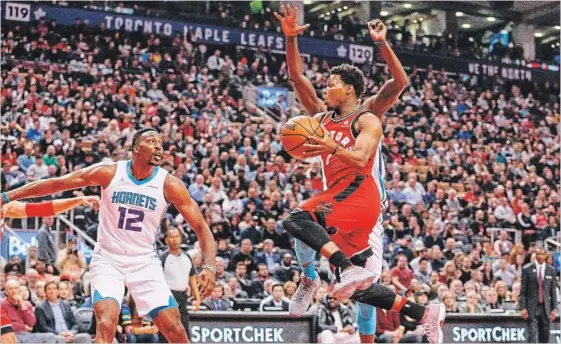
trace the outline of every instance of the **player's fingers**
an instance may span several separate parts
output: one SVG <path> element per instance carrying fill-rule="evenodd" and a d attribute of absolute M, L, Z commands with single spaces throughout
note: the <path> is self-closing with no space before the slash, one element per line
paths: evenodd
<path fill-rule="evenodd" d="M 276 12 L 273 13 L 276 18 L 280 21 L 281 21 L 281 24 L 284 20 L 284 18 Z"/>
<path fill-rule="evenodd" d="M 297 28 L 301 31 L 300 32 L 304 31 L 310 27 L 310 24 L 305 24 L 304 26 L 300 26 Z"/>
<path fill-rule="evenodd" d="M 84 199 L 82 204 L 85 206 L 89 207 L 93 207 L 93 205 L 90 201 L 86 200 L 85 201 Z"/>
<path fill-rule="evenodd" d="M 311 144 L 304 144 L 303 143 L 302 148 L 304 148 L 308 150 L 314 150 L 319 148 L 322 146 Z"/>
<path fill-rule="evenodd" d="M 312 143 L 320 143 L 322 140 L 323 139 L 313 136 L 308 136 L 307 139 Z"/>
<path fill-rule="evenodd" d="M 293 13 L 293 15 L 297 20 L 298 16 L 298 7 L 295 7 Z"/>
<path fill-rule="evenodd" d="M 212 287 L 211 286 L 210 281 L 207 280 L 207 283 L 205 284 L 203 294 L 204 292 L 205 297 L 210 295 L 212 291 Z"/>
<path fill-rule="evenodd" d="M 293 12 L 292 8 L 290 4 L 288 4 L 287 7 L 287 11 L 289 16 L 292 17 L 293 17 Z"/>
<path fill-rule="evenodd" d="M 286 19 L 287 16 L 287 12 L 286 9 L 284 5 L 281 5 L 281 11 Z"/>

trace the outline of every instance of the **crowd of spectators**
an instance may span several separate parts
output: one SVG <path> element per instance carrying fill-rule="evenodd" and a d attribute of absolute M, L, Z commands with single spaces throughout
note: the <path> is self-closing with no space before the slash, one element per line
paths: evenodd
<path fill-rule="evenodd" d="M 396 49 L 410 50 L 430 54 L 445 56 L 487 60 L 511 64 L 524 65 L 528 62 L 548 61 L 553 64 L 557 53 L 553 52 L 533 61 L 524 61 L 524 48 L 511 42 L 492 44 L 488 43 L 492 32 L 478 33 L 467 31 L 447 30 L 443 32 L 425 32 L 422 21 L 406 19 L 399 22 L 386 18 L 389 31 L 388 38 Z M 128 3 L 116 1 L 106 1 L 101 4 L 95 1 L 85 2 L 64 2 L 54 4 L 88 9 L 149 16 L 166 17 L 183 20 L 213 24 L 218 20 L 221 25 L 259 31 L 281 33 L 281 27 L 273 15 L 275 3 L 264 1 L 255 8 L 248 2 L 227 2 L 221 1 L 184 3 L 179 5 L 171 3 L 164 7 L 159 6 L 155 3 Z M 359 8 L 351 14 L 340 17 L 338 13 L 323 17 L 318 17 L 319 13 L 307 12 L 308 8 L 316 5 L 304 5 L 305 21 L 311 27 L 303 33 L 306 36 L 332 40 L 348 41 L 370 45 L 370 37 L 367 29 L 358 16 Z M 424 18 L 430 20 L 430 15 Z"/>
<path fill-rule="evenodd" d="M 129 158 L 133 132 L 142 127 L 157 127 L 163 135 L 165 155 L 162 167 L 185 182 L 218 241 L 217 286 L 210 297 L 202 302 L 201 309 L 231 310 L 243 299 L 256 299 L 260 311 L 284 310 L 301 279 L 290 238 L 279 221 L 301 201 L 322 190 L 322 174 L 318 160 L 296 161 L 282 151 L 279 134 L 282 124 L 298 111 L 282 107 L 279 124 L 269 121 L 241 97 L 243 84 L 287 84 L 287 69 L 282 56 L 205 46 L 176 35 L 170 39 L 91 27 L 78 20 L 73 27 L 61 27 L 45 18 L 34 24 L 2 25 L 1 114 L 1 178 L 2 192 L 38 179 L 63 175 L 94 163 Z M 451 75 L 430 68 L 423 72 L 413 69 L 409 74 L 410 84 L 384 119 L 384 157 L 387 168 L 386 191 L 391 202 L 384 215 L 384 268 L 380 282 L 420 303 L 444 303 L 449 312 L 498 312 L 518 309 L 521 267 L 534 259 L 534 249 L 559 232 L 560 139 L 559 86 L 556 80 L 540 83 L 511 84 L 502 79 Z M 38 250 L 32 247 L 25 263 L 16 255 L 4 264 L 3 285 L 7 303 L 29 310 L 16 330 L 22 340 L 34 328 L 35 333 L 48 333 L 68 341 L 77 340 L 79 331 L 69 317 L 64 327 L 57 317 L 54 327 L 40 327 L 41 302 L 55 305 L 59 299 L 76 311 L 91 307 L 87 262 L 71 238 L 61 250 L 48 244 L 53 219 L 43 219 Z M 331 313 L 340 310 L 355 320 L 356 306 L 350 301 L 334 302 L 329 296 L 329 282 L 333 277 L 327 261 L 320 257 L 318 266 L 324 285 L 316 294 L 310 310 L 318 314 L 320 331 L 355 333 L 356 323 L 334 326 Z M 177 228 L 197 272 L 203 265 L 196 235 L 172 206 L 162 223 L 162 235 L 158 240 L 158 250 L 165 251 L 164 234 L 171 228 Z M 131 333 L 125 326 L 147 327 L 136 332 L 149 342 L 158 329 L 134 315 L 134 303 L 124 302 L 122 338 Z M 398 322 L 415 338 L 413 319 L 395 319 L 383 312 L 377 333 L 403 337 Z M 322 61 L 314 57 L 303 66 L 317 90 L 325 87 L 331 61 Z M 390 76 L 387 69 L 363 65 L 366 77 L 366 95 L 375 94 Z M 96 212 L 77 208 L 74 223 L 96 238 Z M 97 187 L 55 195 L 63 198 L 77 193 L 100 194 Z M 558 255 L 548 259 L 559 271 Z M 7 221 L 7 226 L 18 227 L 18 221 Z M 518 243 L 511 228 L 523 238 Z"/>

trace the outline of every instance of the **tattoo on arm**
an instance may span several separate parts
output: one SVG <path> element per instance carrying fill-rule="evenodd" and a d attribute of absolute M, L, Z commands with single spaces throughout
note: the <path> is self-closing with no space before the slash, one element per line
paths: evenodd
<path fill-rule="evenodd" d="M 390 80 L 385 86 L 381 92 L 377 95 L 380 100 L 382 100 L 386 101 L 396 97 L 397 94 L 401 91 L 397 86 L 397 84 L 393 81 L 395 80 Z"/>

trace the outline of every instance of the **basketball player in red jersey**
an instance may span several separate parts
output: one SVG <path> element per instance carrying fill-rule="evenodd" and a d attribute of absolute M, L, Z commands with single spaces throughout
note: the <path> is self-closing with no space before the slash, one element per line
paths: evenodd
<path fill-rule="evenodd" d="M 276 13 L 276 17 L 281 21 L 287 44 L 287 57 L 290 79 L 298 98 L 307 112 L 320 122 L 326 135 L 321 140 L 310 136 L 306 157 L 321 156 L 327 189 L 304 202 L 283 221 L 284 228 L 296 238 L 296 244 L 302 242 L 314 250 L 322 253 L 340 272 L 340 282 L 335 285 L 333 296 L 340 298 L 351 298 L 363 304 L 403 313 L 420 321 L 422 330 L 427 336 L 431 344 L 442 342 L 442 324 L 445 317 L 445 309 L 439 305 L 423 306 L 412 303 L 382 286 L 373 283 L 372 273 L 351 264 L 363 261 L 371 254 L 369 236 L 377 222 L 380 211 L 380 193 L 372 175 L 374 157 L 382 136 L 381 117 L 393 104 L 407 84 L 407 77 L 397 58 L 386 41 L 387 28 L 379 19 L 368 24 L 371 37 L 382 53 L 394 78 L 386 82 L 378 94 L 370 98 L 361 106 L 360 97 L 364 89 L 364 77 L 358 68 L 348 65 L 343 65 L 332 68 L 327 86 L 323 93 L 324 102 L 318 98 L 310 81 L 303 75 L 300 58 L 297 48 L 296 37 L 310 25 L 301 26 L 296 23 L 297 9 L 282 6 L 283 17 Z M 308 307 L 303 294 L 301 301 L 297 298 L 298 290 L 292 300 L 298 305 Z M 304 275 L 313 274 L 308 267 L 303 266 Z M 363 340 L 371 342 L 373 336 L 361 336 Z M 319 284 L 319 277 L 312 283 Z M 301 312 L 290 312 L 295 315 Z"/>
<path fill-rule="evenodd" d="M 5 194 L 2 194 L 3 201 L 8 203 L 3 204 L 0 214 L 0 242 L 4 228 L 4 218 L 15 218 L 38 217 L 50 216 L 65 212 L 80 205 L 99 208 L 100 200 L 97 196 L 86 196 L 67 199 L 57 200 L 38 203 L 24 203 L 16 201 L 11 202 L 7 199 Z M 0 343 L 17 343 L 17 339 L 14 332 L 9 317 L 2 308 L 0 320 Z"/>

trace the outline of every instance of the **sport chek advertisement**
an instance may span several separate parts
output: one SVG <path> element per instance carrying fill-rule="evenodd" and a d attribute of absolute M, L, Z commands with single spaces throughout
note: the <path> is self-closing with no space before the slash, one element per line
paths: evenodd
<path fill-rule="evenodd" d="M 190 341 L 196 343 L 316 343 L 315 320 L 312 316 L 307 314 L 298 318 L 291 317 L 285 312 L 198 312 L 190 314 Z"/>
<path fill-rule="evenodd" d="M 475 315 L 454 315 L 447 316 L 443 331 L 445 343 L 526 343 L 530 342 L 527 322 L 523 320 L 517 315 L 497 314 Z M 551 324 L 550 333 L 550 343 L 561 343 L 559 321 L 559 317 L 556 322 Z"/>

